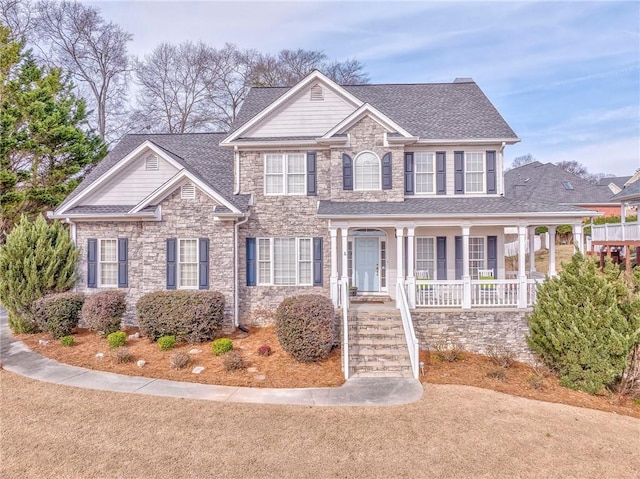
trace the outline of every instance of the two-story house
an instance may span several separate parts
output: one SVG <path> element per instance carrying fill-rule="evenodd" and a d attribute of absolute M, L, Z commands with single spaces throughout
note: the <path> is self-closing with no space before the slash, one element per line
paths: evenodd
<path fill-rule="evenodd" d="M 127 135 L 52 215 L 70 223 L 74 238 L 81 249 L 79 290 L 87 292 L 107 288 L 125 288 L 130 302 L 129 319 L 134 320 L 134 304 L 143 293 L 163 289 L 217 289 L 226 295 L 229 324 L 265 324 L 284 296 L 315 292 L 331 297 L 336 306 L 346 306 L 347 285 L 357 286 L 359 295 L 381 295 L 405 303 L 422 338 L 429 337 L 428 325 L 452 316 L 453 324 L 476 309 L 483 325 L 495 322 L 495 311 L 507 311 L 524 321 L 522 312 L 535 301 L 535 282 L 526 276 L 525 255 L 532 245 L 525 244 L 526 229 L 546 225 L 552 233 L 556 225 L 571 223 L 579 237 L 585 209 L 569 205 L 523 202 L 504 196 L 503 165 L 504 149 L 520 140 L 472 79 L 456 79 L 453 83 L 340 86 L 316 70 L 292 88 L 252 88 L 230 133 L 163 135 Z M 504 256 L 504 227 L 518 227 L 520 260 L 517 273 L 506 274 Z M 432 310 L 441 319 L 426 319 Z"/>

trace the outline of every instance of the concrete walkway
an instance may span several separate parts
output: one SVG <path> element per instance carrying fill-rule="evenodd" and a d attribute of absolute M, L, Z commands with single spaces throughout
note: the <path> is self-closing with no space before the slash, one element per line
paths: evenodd
<path fill-rule="evenodd" d="M 275 404 L 330 406 L 384 406 L 405 404 L 417 401 L 423 396 L 423 388 L 420 382 L 414 379 L 398 378 L 354 378 L 347 381 L 343 386 L 335 388 L 316 388 L 286 389 L 219 386 L 124 375 L 81 368 L 60 363 L 32 351 L 23 343 L 13 338 L 9 329 L 7 311 L 0 307 L 0 362 L 4 369 L 33 379 L 71 386 L 109 391 L 225 402 Z"/>

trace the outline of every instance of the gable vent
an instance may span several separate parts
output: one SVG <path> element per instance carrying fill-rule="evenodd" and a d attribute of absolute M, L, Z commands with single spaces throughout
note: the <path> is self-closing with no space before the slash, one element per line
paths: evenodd
<path fill-rule="evenodd" d="M 159 168 L 159 159 L 157 155 L 151 155 L 146 158 L 145 165 L 145 169 L 148 170 L 158 170 Z"/>
<path fill-rule="evenodd" d="M 322 87 L 317 84 L 313 86 L 312 87 L 310 91 L 310 100 L 313 101 L 322 101 L 324 100 Z"/>
<path fill-rule="evenodd" d="M 191 183 L 187 183 L 181 186 L 181 199 L 195 199 L 196 194 L 195 193 L 195 186 Z"/>

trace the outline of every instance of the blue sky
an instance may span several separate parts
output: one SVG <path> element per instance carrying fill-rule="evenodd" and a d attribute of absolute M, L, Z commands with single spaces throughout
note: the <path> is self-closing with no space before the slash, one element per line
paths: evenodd
<path fill-rule="evenodd" d="M 505 150 L 506 160 L 529 153 L 542 162 L 576 160 L 587 166 L 590 172 L 629 175 L 640 167 L 640 1 L 490 2 L 394 2 L 217 2 L 104 1 L 90 2 L 101 10 L 104 17 L 117 23 L 135 36 L 128 50 L 138 57 L 150 52 L 159 42 L 203 41 L 216 47 L 231 41 L 239 46 L 274 53 L 284 48 L 321 49 L 335 59 L 357 58 L 364 63 L 373 83 L 449 82 L 458 77 L 473 77 L 523 141 Z"/>

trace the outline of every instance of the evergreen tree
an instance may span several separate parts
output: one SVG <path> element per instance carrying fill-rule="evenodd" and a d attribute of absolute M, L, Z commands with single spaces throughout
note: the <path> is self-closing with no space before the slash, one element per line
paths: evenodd
<path fill-rule="evenodd" d="M 562 385 L 575 389 L 580 389 L 594 394 L 619 379 L 626 368 L 630 352 L 640 339 L 640 299 L 626 283 L 622 273 L 615 266 L 608 264 L 603 275 L 598 269 L 596 262 L 577 253 L 558 276 L 546 280 L 538 289 L 537 301 L 529 321 L 530 328 L 529 345 L 543 360 L 550 367 L 558 372 Z"/>
<path fill-rule="evenodd" d="M 86 114 L 84 102 L 73 95 L 72 86 L 60 69 L 48 69 L 38 66 L 29 53 L 25 53 L 21 44 L 9 41 L 10 31 L 0 25 L 0 216 L 0 243 L 22 213 L 32 217 L 48 209 L 54 208 L 76 187 L 86 172 L 104 156 L 106 150 L 102 140 L 92 133 L 84 131 Z"/>
<path fill-rule="evenodd" d="M 20 222 L 7 237 L 5 245 L 0 246 L 0 301 L 9 312 L 9 324 L 16 333 L 32 332 L 37 329 L 32 315 L 32 302 L 46 294 L 68 291 L 76 281 L 76 263 L 79 252 L 72 242 L 67 230 L 58 220 L 50 224 L 40 215 L 32 222 L 24 214 Z"/>

